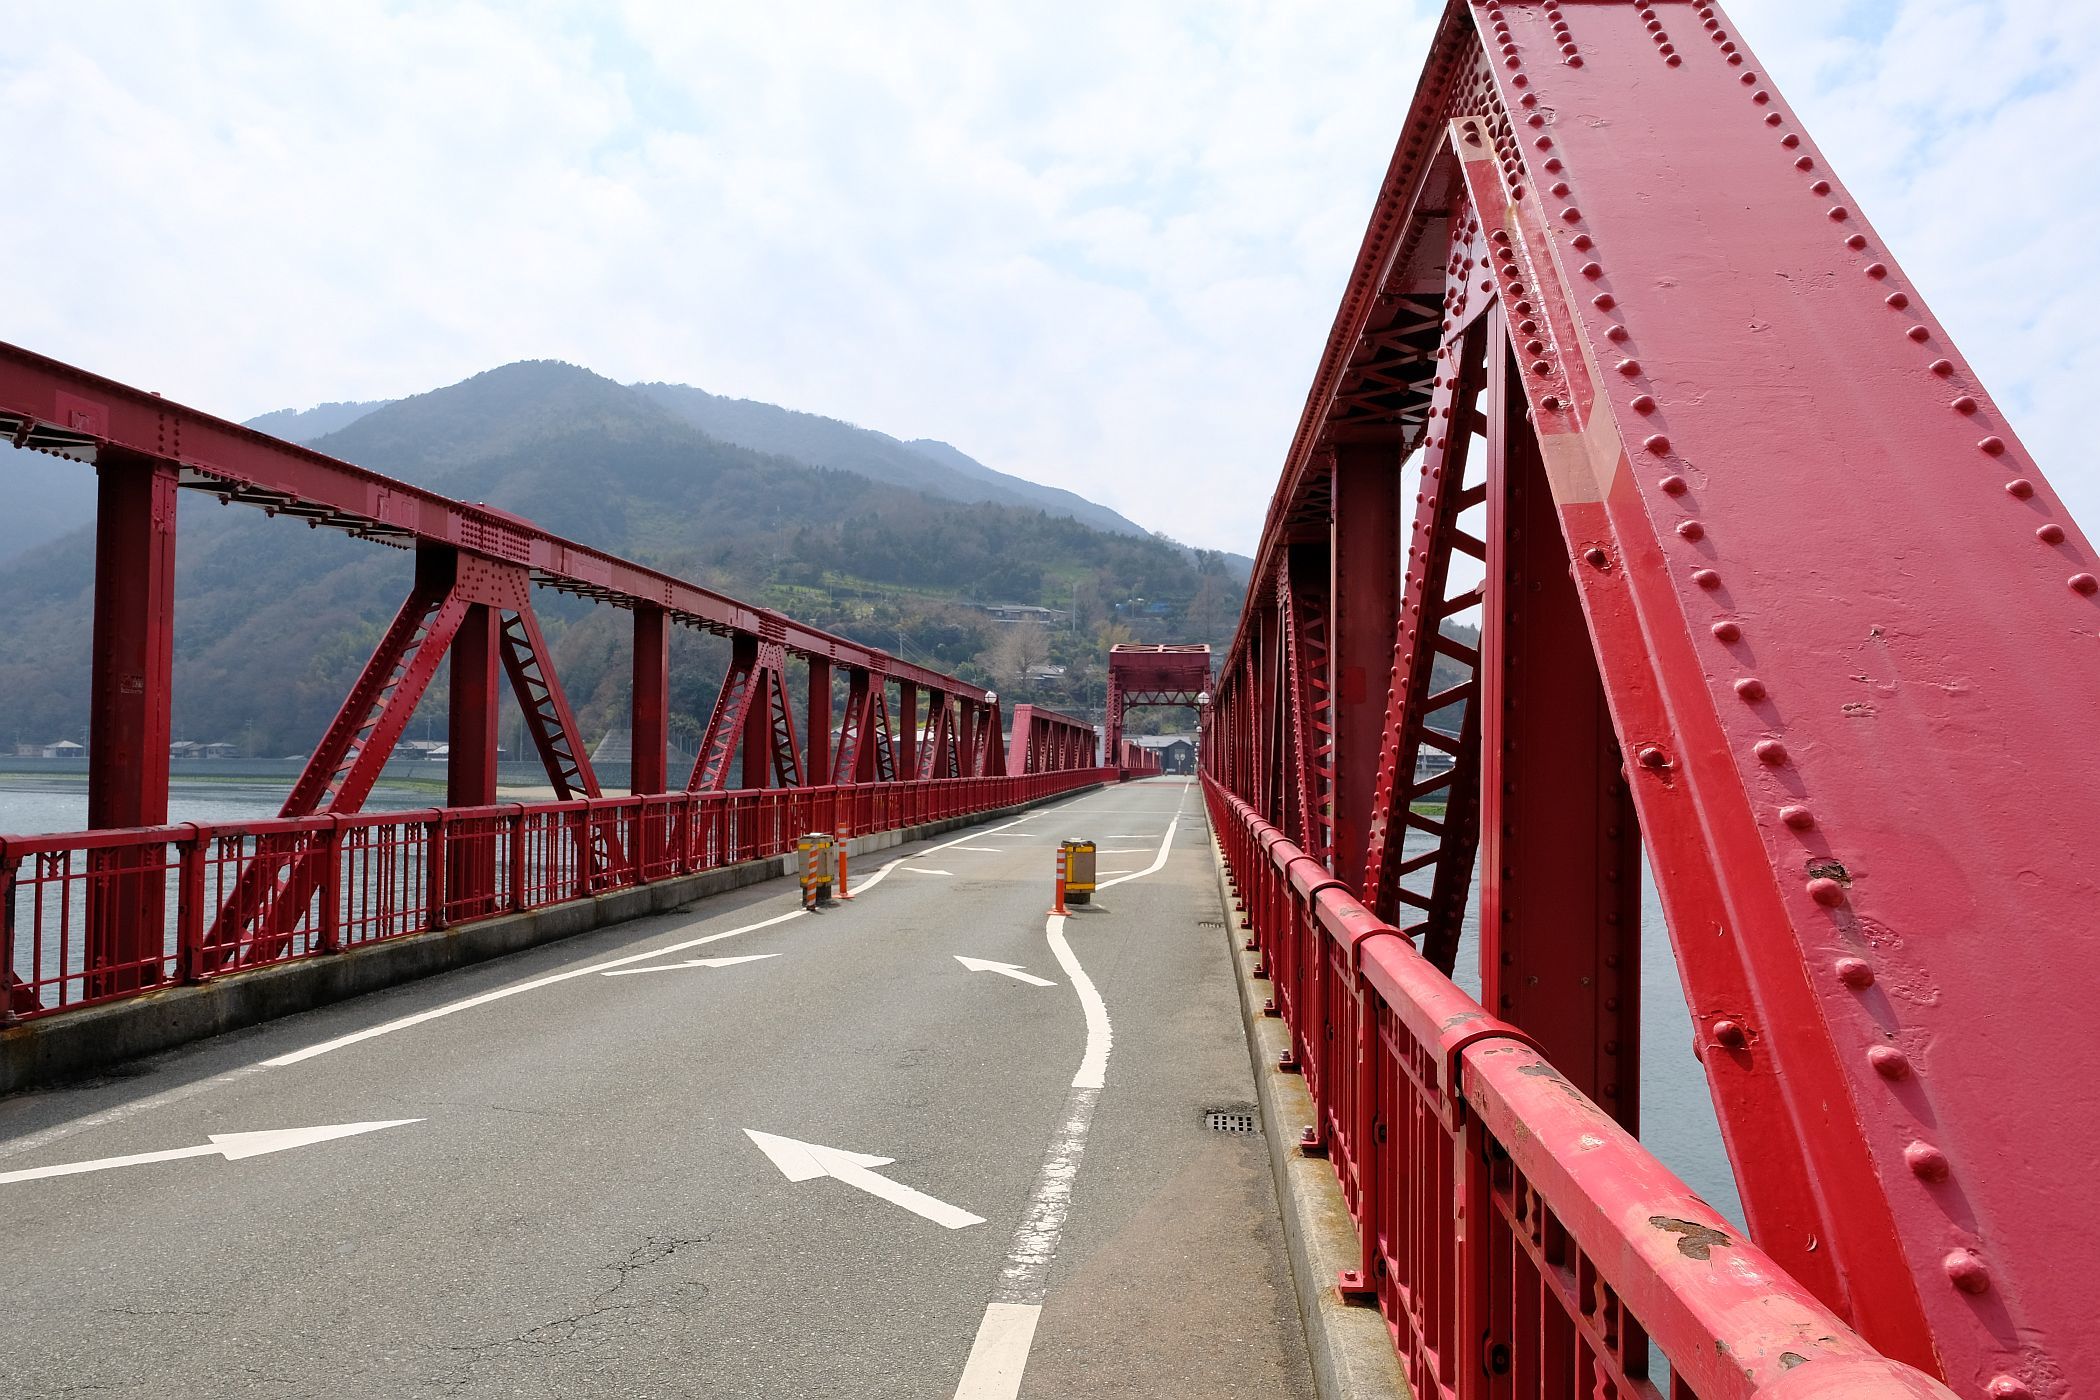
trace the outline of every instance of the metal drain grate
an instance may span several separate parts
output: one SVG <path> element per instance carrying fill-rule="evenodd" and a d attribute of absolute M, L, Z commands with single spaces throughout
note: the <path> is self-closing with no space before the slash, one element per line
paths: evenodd
<path fill-rule="evenodd" d="M 1204 1114 L 1206 1126 L 1213 1131 L 1228 1133 L 1250 1134 L 1259 1132 L 1258 1119 L 1253 1111 L 1238 1109 L 1213 1109 Z"/>

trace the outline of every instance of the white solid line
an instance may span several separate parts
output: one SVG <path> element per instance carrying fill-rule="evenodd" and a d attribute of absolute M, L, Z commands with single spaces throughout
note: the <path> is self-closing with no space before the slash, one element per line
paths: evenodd
<path fill-rule="evenodd" d="M 1017 1397 L 1041 1308 L 1039 1304 L 992 1303 L 988 1306 L 975 1339 L 961 1380 L 954 1394 L 955 1400 L 1012 1400 Z"/>
<path fill-rule="evenodd" d="M 781 956 L 771 953 L 718 958 L 694 959 L 660 966 L 617 968 L 607 969 L 601 975 L 611 977 L 639 975 L 695 968 L 719 968 L 744 964 Z"/>
<path fill-rule="evenodd" d="M 911 866 L 903 866 L 905 873 L 913 873 L 938 876 L 953 877 L 955 872 L 941 869 Z"/>
<path fill-rule="evenodd" d="M 953 848 L 960 851 L 979 853 L 1006 853 L 1000 848 L 989 848 L 970 846 L 958 846 Z"/>
<path fill-rule="evenodd" d="M 1084 1054 L 1078 1071 L 1072 1081 L 1072 1087 L 1099 1089 L 1104 1083 L 1106 1067 L 1112 1045 L 1112 1030 L 1105 1005 L 1095 985 L 1073 953 L 1065 937 L 1066 915 L 1049 915 L 1046 921 L 1046 937 L 1054 955 L 1078 994 L 1083 1008 L 1087 1032 Z"/>
<path fill-rule="evenodd" d="M 1046 940 L 1081 1000 L 1087 1027 L 1085 1052 L 1067 1095 L 1063 1118 L 1048 1147 L 956 1391 L 954 1400 L 1013 1400 L 1019 1392 L 1040 1311 L 1095 1109 L 1102 1091 L 1114 1038 L 1103 998 L 1065 939 L 1066 916 L 1052 915 L 1046 919 Z M 1164 865 L 1181 814 L 1179 803 L 1152 867 L 1102 884 L 1099 888 L 1156 872 Z M 1184 784 L 1181 802 L 1185 803 L 1190 785 Z"/>
<path fill-rule="evenodd" d="M 577 978 L 601 973 L 609 969 L 660 958 L 681 951 L 778 924 L 801 916 L 807 911 L 798 909 L 748 925 L 605 962 L 597 963 L 483 993 L 297 1050 L 261 1062 L 266 1067 L 282 1067 L 295 1064 L 348 1046 L 459 1012 Z"/>

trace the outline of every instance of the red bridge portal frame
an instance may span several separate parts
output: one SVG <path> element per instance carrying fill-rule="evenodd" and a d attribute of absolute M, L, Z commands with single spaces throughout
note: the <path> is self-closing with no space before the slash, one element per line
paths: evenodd
<path fill-rule="evenodd" d="M 1107 752 L 1119 762 L 1124 760 L 1122 731 L 1129 709 L 1150 706 L 1185 706 L 1199 710 L 1208 703 L 1211 680 L 1210 647 L 1200 644 L 1123 644 L 1110 648 L 1105 723 Z M 1149 757 L 1140 760 L 1140 766 L 1154 762 Z"/>
<path fill-rule="evenodd" d="M 950 677 L 549 533 L 492 506 L 459 502 L 3 344 L 0 348 L 0 430 L 16 444 L 93 464 L 98 476 L 88 833 L 0 840 L 0 906 L 8 915 L 2 1021 L 136 992 L 155 985 L 539 904 L 786 849 L 802 829 L 865 831 L 994 806 L 1100 779 L 1092 727 L 1035 706 L 1019 707 L 1011 783 L 997 697 Z M 167 828 L 177 490 L 188 488 L 415 552 L 414 585 L 292 789 L 277 823 Z M 627 609 L 634 632 L 631 798 L 605 799 L 532 607 L 538 585 Z M 450 664 L 448 805 L 416 822 L 357 815 L 416 707 L 445 664 Z M 674 799 L 667 761 L 671 632 L 679 624 L 730 638 L 732 655 L 692 770 Z M 499 689 L 509 683 L 557 802 L 496 809 Z M 800 672 L 807 703 L 800 734 L 790 697 L 790 668 Z"/>
<path fill-rule="evenodd" d="M 1861 1362 L 1853 1334 L 1971 1398 L 2069 1397 L 2100 1392 L 2100 1218 L 2080 1175 L 2100 1147 L 2100 1039 L 2092 1031 L 2100 830 L 2100 589 L 2093 550 L 1991 397 L 1719 6 L 1678 0 L 1452 0 L 1444 16 L 1269 510 L 1247 607 L 1216 686 L 1206 754 L 1212 812 L 1322 1115 L 1306 1144 L 1333 1157 L 1365 1237 L 1359 1287 L 1382 1303 L 1421 1395 L 1647 1394 L 1645 1331 L 1670 1355 L 1674 1394 L 1941 1394 L 1919 1376 Z M 1644 849 L 1756 1249 L 1636 1146 Z M 1479 1003 L 1450 984 L 1476 869 Z M 1424 746 L 1450 754 L 1450 772 L 1417 780 Z M 1716 1293 L 1755 1275 L 1767 1304 Z"/>

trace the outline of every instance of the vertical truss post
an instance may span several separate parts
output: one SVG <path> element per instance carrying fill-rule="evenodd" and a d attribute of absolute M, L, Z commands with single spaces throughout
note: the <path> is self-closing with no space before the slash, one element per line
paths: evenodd
<path fill-rule="evenodd" d="M 768 787 L 771 776 L 771 712 L 773 707 L 774 675 L 761 664 L 752 672 L 748 702 L 745 707 L 742 725 L 741 788 L 752 789 Z"/>
<path fill-rule="evenodd" d="M 1120 762 L 1122 732 L 1125 719 L 1122 690 L 1119 677 L 1112 663 L 1108 671 L 1104 720 L 1106 748 L 1112 762 Z"/>
<path fill-rule="evenodd" d="M 165 463 L 111 452 L 99 464 L 90 712 L 88 822 L 95 829 L 161 825 L 166 822 L 171 715 L 177 474 Z M 161 949 L 165 884 L 160 854 L 155 852 L 100 852 L 89 860 L 94 872 L 130 872 L 91 880 L 85 953 L 89 996 L 127 991 L 158 978 L 158 967 L 145 967 Z"/>
<path fill-rule="evenodd" d="M 808 690 L 804 771 L 811 785 L 821 785 L 831 780 L 831 733 L 833 722 L 832 664 L 828 658 L 812 656 L 808 660 Z"/>
<path fill-rule="evenodd" d="M 633 610 L 633 674 L 630 735 L 630 794 L 657 794 L 669 790 L 667 755 L 669 732 L 669 616 L 663 608 L 640 604 Z"/>
<path fill-rule="evenodd" d="M 1532 1035 L 1552 1063 L 1630 1132 L 1638 1132 L 1637 1093 L 1641 864 L 1636 819 L 1561 526 L 1500 313 L 1493 312 L 1488 334 L 1488 567 L 1482 643 L 1481 980 L 1485 1005 Z M 1579 568 L 1609 568 L 1612 560 L 1599 549 L 1577 561 Z"/>
<path fill-rule="evenodd" d="M 470 605 L 451 647 L 447 766 L 447 806 L 476 807 L 495 803 L 499 741 L 500 619 L 498 610 L 482 602 Z M 447 918 L 472 918 L 490 909 L 495 888 L 496 852 L 492 843 L 479 840 L 457 840 L 445 843 Z"/>
<path fill-rule="evenodd" d="M 1394 633 L 1400 607 L 1400 464 L 1398 444 L 1380 441 L 1343 445 L 1336 452 L 1331 510 L 1329 595 L 1333 609 L 1332 654 L 1330 660 L 1334 734 L 1331 762 L 1333 798 L 1333 873 L 1354 889 L 1362 889 L 1366 838 L 1370 825 L 1387 704 L 1384 686 L 1392 667 Z"/>
<path fill-rule="evenodd" d="M 919 687 L 915 682 L 900 680 L 897 687 L 898 695 L 896 719 L 899 749 L 898 760 L 900 772 L 908 776 L 923 776 L 919 724 Z M 929 728 L 933 717 L 947 703 L 947 696 L 933 691 L 927 696 Z"/>

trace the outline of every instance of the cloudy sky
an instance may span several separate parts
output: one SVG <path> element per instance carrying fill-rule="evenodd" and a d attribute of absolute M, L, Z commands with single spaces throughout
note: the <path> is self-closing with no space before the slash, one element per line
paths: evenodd
<path fill-rule="evenodd" d="M 821 412 L 904 436 L 941 436 L 997 468 L 1068 486 L 1196 544 L 1249 550 L 1440 6 L 1429 0 L 1063 4 L 845 3 L 253 3 L 15 0 L 0 69 L 0 246 L 10 287 L 1 337 L 234 418 L 318 401 L 411 394 L 520 357 L 564 358 L 622 380 L 666 379 Z M 2100 371 L 2082 262 L 2100 192 L 2100 4 L 2029 0 L 1735 0 L 1734 18 L 2088 526 L 2100 524 L 2100 475 L 2087 462 L 2080 405 Z"/>

